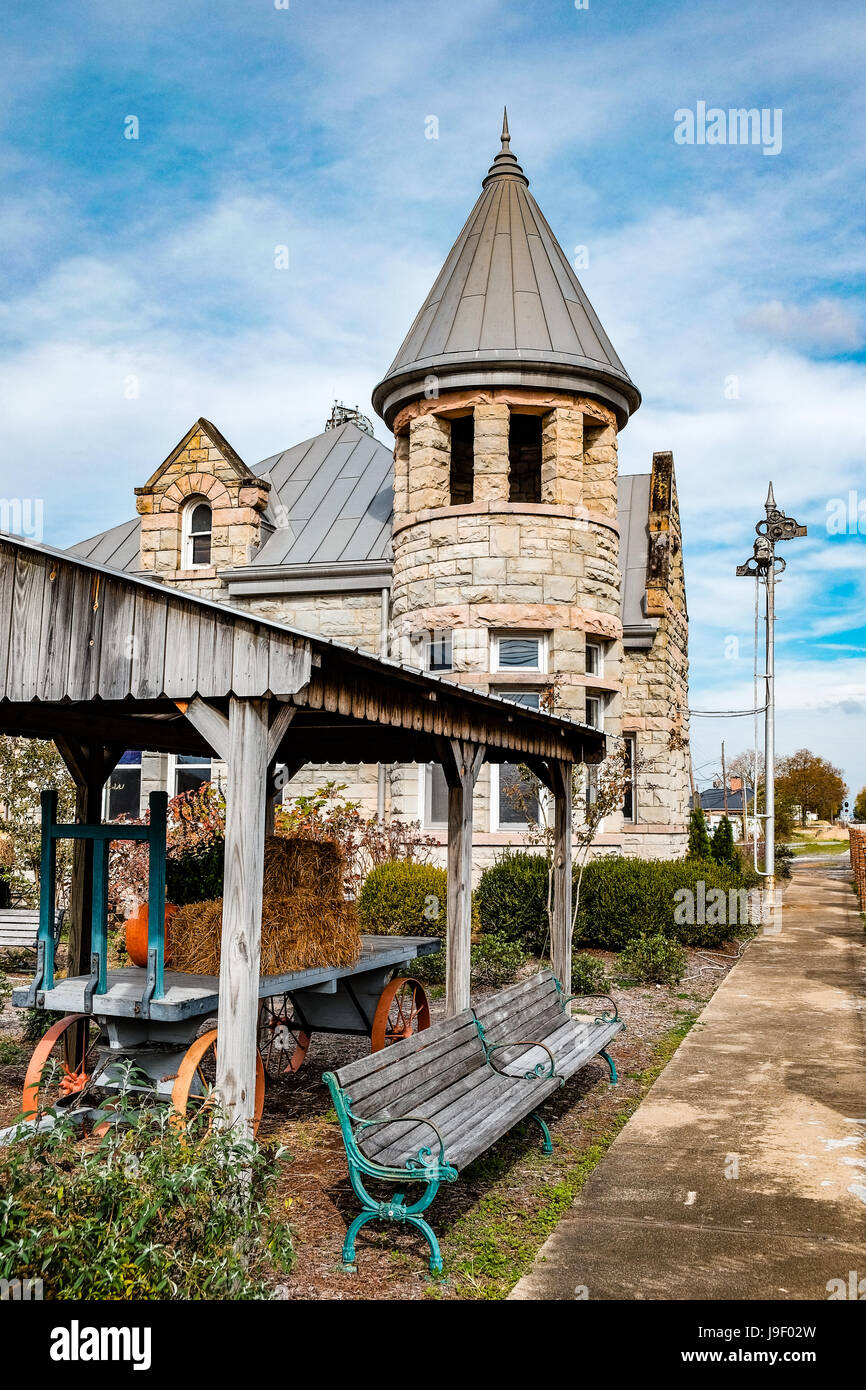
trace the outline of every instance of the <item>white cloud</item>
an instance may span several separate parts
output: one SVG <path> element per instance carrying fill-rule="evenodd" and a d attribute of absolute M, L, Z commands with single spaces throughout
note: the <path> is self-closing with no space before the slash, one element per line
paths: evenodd
<path fill-rule="evenodd" d="M 855 350 L 864 344 L 863 325 L 860 313 L 849 304 L 829 298 L 821 298 L 809 304 L 784 303 L 778 299 L 767 301 L 745 315 L 741 321 L 745 328 L 754 330 L 768 339 L 822 351 L 834 351 Z"/>

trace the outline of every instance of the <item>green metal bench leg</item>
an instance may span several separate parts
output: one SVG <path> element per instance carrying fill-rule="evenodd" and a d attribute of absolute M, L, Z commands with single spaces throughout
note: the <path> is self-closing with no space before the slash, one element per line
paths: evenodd
<path fill-rule="evenodd" d="M 618 1077 L 614 1061 L 606 1050 L 602 1048 L 598 1055 L 604 1058 L 608 1065 L 610 1071 L 611 1085 L 616 1085 L 618 1081 Z"/>
<path fill-rule="evenodd" d="M 551 1155 L 553 1151 L 552 1139 L 547 1124 L 538 1112 L 530 1112 L 529 1118 L 533 1119 L 541 1127 L 544 1142 L 542 1152 L 546 1155 Z"/>

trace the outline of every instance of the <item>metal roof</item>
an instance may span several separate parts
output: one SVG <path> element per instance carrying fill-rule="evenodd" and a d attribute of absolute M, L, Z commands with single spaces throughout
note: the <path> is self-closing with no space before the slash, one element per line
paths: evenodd
<path fill-rule="evenodd" d="M 704 811 L 725 811 L 725 796 L 724 789 L 720 787 L 712 787 L 699 792 L 700 803 Z M 727 808 L 729 812 L 735 812 L 741 814 L 743 809 L 743 790 L 734 791 L 729 789 L 727 793 Z M 690 798 L 690 808 L 694 807 L 694 799 Z M 747 799 L 747 810 L 748 810 L 751 793 Z"/>
<path fill-rule="evenodd" d="M 424 394 L 424 378 L 436 374 L 442 387 L 528 385 L 579 391 L 605 401 L 615 410 L 622 426 L 640 403 L 640 393 L 626 372 L 569 262 L 528 188 L 528 180 L 511 150 L 506 115 L 501 149 L 482 184 L 482 192 L 389 370 L 373 392 L 373 406 L 390 427 L 400 407 Z"/>
<path fill-rule="evenodd" d="M 265 519 L 267 537 L 255 558 L 255 567 L 340 564 L 351 565 L 390 561 L 393 499 L 392 454 L 386 446 L 350 422 L 328 430 L 255 464 L 251 472 L 271 480 L 272 487 Z M 138 517 L 70 547 L 68 553 L 128 572 L 140 571 Z"/>

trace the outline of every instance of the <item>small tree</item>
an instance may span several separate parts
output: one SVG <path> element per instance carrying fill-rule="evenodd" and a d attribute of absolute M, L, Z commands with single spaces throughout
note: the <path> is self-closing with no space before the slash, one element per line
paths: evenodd
<path fill-rule="evenodd" d="M 689 819 L 689 828 L 687 858 L 692 859 L 708 859 L 712 857 L 712 852 L 709 834 L 703 809 L 699 804 L 692 809 Z"/>
<path fill-rule="evenodd" d="M 724 864 L 734 868 L 739 866 L 739 857 L 734 845 L 733 829 L 730 821 L 726 815 L 722 819 L 717 825 L 712 838 L 711 851 L 713 859 L 719 864 Z"/>
<path fill-rule="evenodd" d="M 866 786 L 859 791 L 854 804 L 854 820 L 858 822 L 862 822 L 866 821 Z"/>
<path fill-rule="evenodd" d="M 43 790 L 53 788 L 58 790 L 58 820 L 71 823 L 75 812 L 75 790 L 73 781 L 56 747 L 52 742 L 18 737 L 0 737 L 0 816 L 6 846 L 3 852 L 4 876 L 12 893 L 33 901 L 38 891 L 41 845 L 40 797 Z M 59 902 L 65 900 L 71 876 L 72 846 L 71 841 L 57 841 L 57 894 Z"/>

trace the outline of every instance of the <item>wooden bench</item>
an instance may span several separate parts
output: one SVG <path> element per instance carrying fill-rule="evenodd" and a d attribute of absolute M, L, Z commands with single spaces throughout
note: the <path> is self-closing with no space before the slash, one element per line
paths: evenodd
<path fill-rule="evenodd" d="M 0 908 L 0 948 L 29 949 L 36 950 L 40 916 L 38 908 Z M 54 933 L 55 944 L 59 938 L 64 916 L 64 909 L 56 909 Z"/>
<path fill-rule="evenodd" d="M 355 1238 L 366 1223 L 377 1218 L 410 1225 L 424 1235 L 430 1248 L 430 1271 L 442 1271 L 438 1240 L 423 1215 L 432 1202 L 441 1183 L 457 1181 L 459 1172 L 522 1120 L 532 1117 L 542 1129 L 545 1153 L 553 1153 L 550 1133 L 537 1108 L 596 1053 L 606 1058 L 614 1084 L 617 1072 L 605 1046 L 626 1025 L 613 1013 L 572 1017 L 567 998 L 550 972 L 543 972 L 448 1020 L 323 1077 L 335 1104 L 345 1147 L 350 1181 L 363 1209 L 349 1226 L 343 1248 L 344 1269 L 355 1271 Z M 391 1201 L 378 1201 L 366 1189 L 364 1179 L 424 1185 L 419 1199 L 408 1204 L 400 1190 Z"/>

